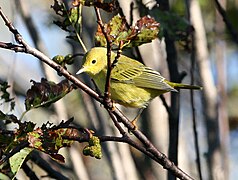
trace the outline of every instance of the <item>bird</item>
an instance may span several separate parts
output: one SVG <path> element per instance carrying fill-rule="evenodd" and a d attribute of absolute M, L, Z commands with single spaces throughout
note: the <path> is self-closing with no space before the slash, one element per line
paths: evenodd
<path fill-rule="evenodd" d="M 111 54 L 111 61 L 114 65 L 111 71 L 110 82 L 110 95 L 111 99 L 115 102 L 126 107 L 130 107 L 143 109 L 146 108 L 151 100 L 160 95 L 170 91 L 175 92 L 179 89 L 192 89 L 199 90 L 203 88 L 199 86 L 171 82 L 167 80 L 158 72 L 136 60 L 131 58 L 124 55 L 120 55 L 116 63 L 113 63 L 117 54 L 112 51 Z M 84 72 L 88 74 L 94 81 L 96 85 L 101 92 L 104 92 L 107 74 L 107 48 L 103 47 L 94 47 L 86 53 L 83 58 L 83 64 L 76 74 L 80 74 Z"/>

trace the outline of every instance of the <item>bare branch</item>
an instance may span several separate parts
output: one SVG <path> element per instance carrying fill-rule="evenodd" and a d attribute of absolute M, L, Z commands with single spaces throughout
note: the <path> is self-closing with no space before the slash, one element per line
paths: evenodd
<path fill-rule="evenodd" d="M 226 12 L 219 2 L 218 0 L 214 0 L 217 10 L 220 14 L 221 15 L 226 26 L 232 37 L 232 39 L 237 45 L 238 43 L 238 35 L 233 26 L 229 20 L 227 16 Z"/>
<path fill-rule="evenodd" d="M 22 168 L 27 176 L 29 177 L 29 179 L 39 180 L 39 179 L 36 175 L 34 171 L 25 163 L 27 162 L 24 162 L 22 166 Z"/>
<path fill-rule="evenodd" d="M 17 146 L 9 153 L 4 157 L 1 159 L 0 160 L 0 166 L 5 162 L 11 157 L 18 152 L 20 152 L 20 150 L 25 149 L 23 148 L 28 147 L 29 143 L 27 142 L 23 142 L 21 143 Z"/>
<path fill-rule="evenodd" d="M 37 164 L 37 165 L 48 173 L 49 177 L 57 179 L 66 180 L 68 180 L 68 178 L 64 176 L 64 175 L 53 169 L 51 165 L 46 162 L 36 151 L 35 151 L 31 153 L 30 157 L 33 162 Z"/>
<path fill-rule="evenodd" d="M 16 52 L 25 52 L 25 48 L 23 46 L 12 44 L 13 43 L 0 42 L 0 48 L 2 48 L 12 50 Z"/>

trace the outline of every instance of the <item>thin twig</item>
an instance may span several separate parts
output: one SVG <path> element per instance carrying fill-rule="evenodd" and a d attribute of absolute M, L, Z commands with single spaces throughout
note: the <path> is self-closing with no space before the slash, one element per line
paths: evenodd
<path fill-rule="evenodd" d="M 21 143 L 17 146 L 10 152 L 4 157 L 0 160 L 0 166 L 5 162 L 11 157 L 18 152 L 20 152 L 20 150 L 25 149 L 23 148 L 28 147 L 29 143 L 27 142 L 23 142 Z"/>
<path fill-rule="evenodd" d="M 231 39 L 237 44 L 238 44 L 238 34 L 235 30 L 235 29 L 229 20 L 227 16 L 226 12 L 219 2 L 218 0 L 214 0 L 215 4 L 217 8 L 217 10 L 222 17 L 225 24 L 227 28 L 227 29 L 230 33 L 232 37 Z"/>
<path fill-rule="evenodd" d="M 108 110 L 108 112 L 114 124 L 119 131 L 122 136 L 127 136 L 126 133 L 123 128 L 122 128 L 117 120 L 117 119 L 114 114 L 113 114 L 111 110 Z"/>
<path fill-rule="evenodd" d="M 68 12 L 65 4 L 63 3 L 64 8 L 68 18 L 71 23 L 72 26 L 75 32 L 77 38 L 83 49 L 86 54 L 87 50 L 87 49 L 84 43 L 83 42 L 83 41 L 80 35 L 77 30 L 78 28 L 74 25 L 77 23 L 72 23 L 70 16 Z M 78 7 L 77 12 L 78 10 L 77 14 L 78 12 L 77 20 L 76 22 L 80 24 L 79 22 L 81 19 L 79 18 L 80 10 L 79 12 L 80 8 L 82 8 L 81 4 L 79 4 Z"/>
<path fill-rule="evenodd" d="M 196 163 L 199 176 L 200 180 L 202 180 L 202 172 L 201 168 L 200 153 L 198 139 L 197 127 L 196 120 L 196 112 L 194 104 L 194 94 L 193 90 L 190 90 L 191 105 L 192 111 L 193 129 L 195 145 L 196 157 Z M 195 56 L 196 52 L 195 47 L 195 40 L 193 32 L 191 35 L 191 66 L 190 70 L 191 78 L 191 84 L 194 84 L 194 78 L 195 60 Z M 190 21 L 190 13 L 189 9 L 190 5 L 189 6 L 190 1 L 189 0 L 185 0 L 186 7 L 187 11 L 188 20 Z"/>
<path fill-rule="evenodd" d="M 59 171 L 53 169 L 51 165 L 44 160 L 39 154 L 38 152 L 34 151 L 33 151 L 30 156 L 31 160 L 36 164 L 42 169 L 47 172 L 49 177 L 62 180 L 67 180 L 69 179 L 62 174 L 58 172 Z"/>
<path fill-rule="evenodd" d="M 0 48 L 2 48 L 12 50 L 16 52 L 25 52 L 25 48 L 24 47 L 20 45 L 16 45 L 11 43 L 0 42 Z"/>
<path fill-rule="evenodd" d="M 22 168 L 25 173 L 29 178 L 31 180 L 35 179 L 33 180 L 39 180 L 39 179 L 36 175 L 34 171 L 32 171 L 32 170 L 26 163 L 25 161 L 22 166 Z"/>
<path fill-rule="evenodd" d="M 114 112 L 117 117 L 129 130 L 132 133 L 138 138 L 145 147 L 147 151 L 157 158 L 157 162 L 158 162 L 166 169 L 170 170 L 170 172 L 180 179 L 193 179 L 179 168 L 172 162 L 162 153 L 154 147 L 154 146 L 149 140 L 142 132 L 137 129 L 135 129 L 133 124 L 117 109 L 115 109 Z"/>
<path fill-rule="evenodd" d="M 133 0 L 130 4 L 130 23 L 129 21 L 130 26 L 132 26 L 133 20 L 133 11 L 134 7 L 134 3 Z"/>
<path fill-rule="evenodd" d="M 111 66 L 112 69 L 115 67 L 120 57 L 122 52 L 123 43 L 121 40 L 119 43 L 119 46 L 116 57 L 115 58 L 113 61 L 112 65 Z"/>
<path fill-rule="evenodd" d="M 195 145 L 196 155 L 196 159 L 198 171 L 199 176 L 200 180 L 202 180 L 202 174 L 200 158 L 200 154 L 198 138 L 197 128 L 196 117 L 196 110 L 194 104 L 194 94 L 193 90 L 190 90 L 191 105 L 192 111 L 193 128 L 194 137 Z M 191 56 L 191 83 L 192 85 L 194 81 L 194 77 L 193 73 L 194 71 L 195 57 L 194 57 L 195 55 L 194 50 L 195 52 L 194 46 L 193 47 L 193 48 Z M 194 41 L 194 37 L 192 37 L 193 40 L 191 41 Z M 194 43 L 191 44 L 195 45 L 194 44 Z"/>
<path fill-rule="evenodd" d="M 106 28 L 104 24 L 103 23 L 100 13 L 99 8 L 95 7 L 96 16 L 97 18 L 97 22 L 100 27 L 103 34 L 106 40 L 107 44 L 107 73 L 105 86 L 104 97 L 104 101 L 105 103 L 109 103 L 111 101 L 110 98 L 110 79 L 112 67 L 111 66 L 111 58 L 112 42 L 110 36 L 108 33 Z"/>
<path fill-rule="evenodd" d="M 173 114 L 168 104 L 167 103 L 165 98 L 163 94 L 159 96 L 163 103 L 164 107 L 165 107 L 167 112 L 169 115 L 169 116 L 173 115 Z"/>
<path fill-rule="evenodd" d="M 129 24 L 126 19 L 126 17 L 125 20 L 125 24 L 127 29 L 130 29 L 130 26 L 132 26 L 133 20 L 133 10 L 134 4 L 133 1 L 130 5 L 130 18 L 129 22 L 130 20 Z M 138 61 L 144 64 L 141 54 L 138 47 L 134 47 L 134 51 L 136 51 L 131 53 L 137 54 L 136 55 L 137 57 L 136 58 Z M 122 9 L 120 8 L 122 7 L 119 7 L 118 12 L 119 13 L 121 17 L 125 17 L 125 15 L 124 14 Z"/>
<path fill-rule="evenodd" d="M 145 154 L 149 157 L 155 161 L 159 163 L 161 163 L 161 161 L 155 156 L 151 153 L 144 147 L 132 140 L 128 135 L 125 135 L 121 137 L 113 136 L 97 136 L 100 140 L 100 142 L 104 142 L 113 141 L 117 142 L 126 143 L 130 145 L 141 152 Z M 87 142 L 89 141 L 89 137 L 83 136 L 85 137 L 63 136 L 62 137 L 63 139 L 72 140 L 82 143 L 83 142 Z"/>

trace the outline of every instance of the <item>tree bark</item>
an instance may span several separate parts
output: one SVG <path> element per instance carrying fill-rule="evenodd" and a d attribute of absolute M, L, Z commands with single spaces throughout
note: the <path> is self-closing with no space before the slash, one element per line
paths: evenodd
<path fill-rule="evenodd" d="M 217 92 L 212 75 L 211 69 L 211 65 L 209 59 L 207 44 L 206 34 L 204 26 L 200 7 L 197 0 L 190 0 L 190 16 L 192 24 L 195 30 L 195 39 L 196 53 L 197 61 L 203 88 L 203 95 L 204 107 L 203 105 L 204 111 L 206 124 L 207 134 L 208 150 L 207 159 L 209 171 L 209 179 L 223 179 L 220 172 L 222 167 L 221 147 L 220 143 L 218 127 L 219 127 L 218 122 L 217 99 Z"/>
<path fill-rule="evenodd" d="M 215 42 L 215 55 L 217 67 L 218 81 L 218 87 L 219 99 L 218 110 L 219 114 L 218 115 L 219 125 L 220 139 L 221 143 L 222 163 L 222 167 L 221 171 L 224 176 L 223 178 L 225 179 L 229 179 L 229 159 L 228 155 L 229 149 L 229 124 L 228 120 L 227 103 L 227 94 L 226 89 L 227 91 L 226 61 L 225 57 L 226 49 L 226 43 L 223 38 L 225 27 L 223 20 L 219 12 L 216 9 L 215 28 L 216 37 Z M 225 7 L 226 5 L 226 0 L 220 0 L 221 6 Z"/>

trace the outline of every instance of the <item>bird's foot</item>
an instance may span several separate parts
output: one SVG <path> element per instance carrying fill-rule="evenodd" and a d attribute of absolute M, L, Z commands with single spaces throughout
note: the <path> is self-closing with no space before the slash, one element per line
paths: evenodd
<path fill-rule="evenodd" d="M 133 130 L 138 130 L 138 127 L 136 123 L 139 117 L 136 117 L 135 119 L 131 121 L 131 123 L 134 127 L 133 126 Z"/>

